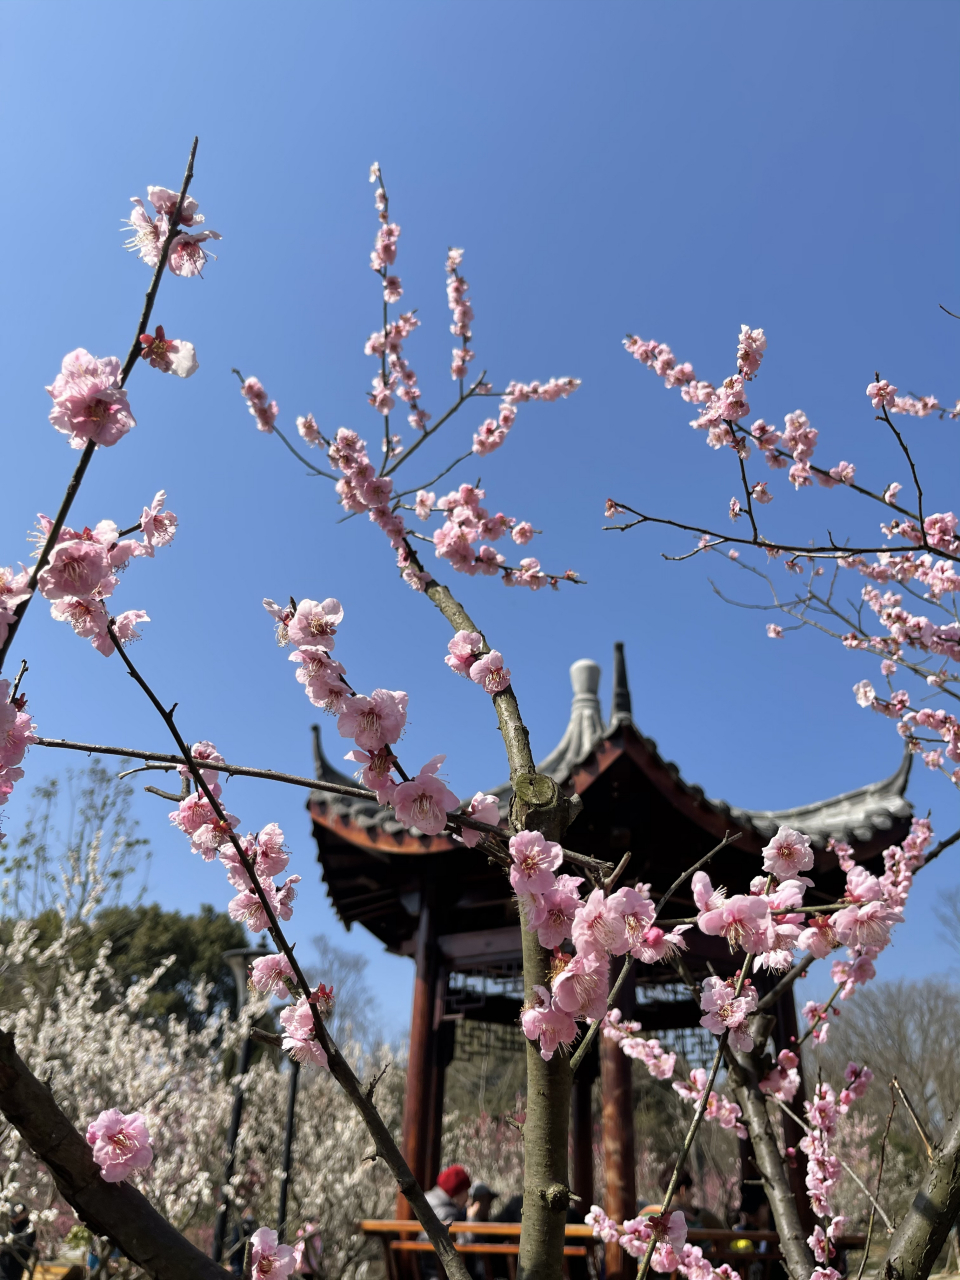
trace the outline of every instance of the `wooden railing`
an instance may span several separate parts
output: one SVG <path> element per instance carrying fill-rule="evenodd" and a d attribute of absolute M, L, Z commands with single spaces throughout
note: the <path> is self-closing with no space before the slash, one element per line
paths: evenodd
<path fill-rule="evenodd" d="M 726 1261 L 745 1280 L 770 1280 L 771 1265 L 781 1259 L 777 1233 L 769 1231 L 740 1231 L 716 1228 L 689 1228 L 687 1234 L 688 1243 L 700 1246 L 716 1267 Z M 493 1276 L 492 1259 L 503 1255 L 510 1280 L 515 1278 L 521 1224 L 457 1220 L 448 1227 L 458 1252 L 478 1257 L 487 1280 Z M 400 1280 L 399 1259 L 407 1257 L 419 1275 L 419 1256 L 435 1252 L 428 1240 L 415 1238 L 422 1234 L 419 1223 L 409 1220 L 385 1220 L 365 1219 L 358 1224 L 365 1235 L 381 1240 L 388 1280 Z M 591 1274 L 600 1275 L 598 1250 L 604 1248 L 589 1225 L 570 1223 L 565 1228 L 564 1273 L 569 1276 L 569 1259 L 582 1259 L 581 1275 L 589 1253 L 593 1255 Z M 838 1250 L 863 1249 L 865 1236 L 846 1236 L 836 1242 Z M 457 1236 L 472 1235 L 471 1241 L 458 1242 Z M 438 1262 L 434 1264 L 442 1280 L 444 1273 Z"/>

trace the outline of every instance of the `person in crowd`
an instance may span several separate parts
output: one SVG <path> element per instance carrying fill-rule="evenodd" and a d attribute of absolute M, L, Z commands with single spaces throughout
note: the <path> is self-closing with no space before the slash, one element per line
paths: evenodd
<path fill-rule="evenodd" d="M 483 1182 L 477 1181 L 470 1186 L 466 1210 L 466 1218 L 468 1222 L 490 1222 L 490 1212 L 493 1201 L 500 1196 Z M 490 1280 L 493 1274 L 489 1256 L 473 1255 L 467 1258 L 467 1269 L 475 1280 Z M 469 1232 L 460 1237 L 465 1242 L 480 1244 L 490 1240 L 486 1235 Z"/>
<path fill-rule="evenodd" d="M 747 1182 L 742 1186 L 741 1203 L 736 1224 L 733 1229 L 738 1232 L 767 1232 L 775 1229 L 769 1203 L 762 1186 Z M 787 1280 L 787 1273 L 781 1262 L 773 1261 L 765 1264 L 757 1260 L 748 1263 L 741 1271 L 746 1280 L 762 1280 L 765 1275 L 770 1280 Z M 730 1247 L 741 1253 L 767 1254 L 773 1251 L 774 1244 L 767 1240 L 744 1240 L 740 1242 L 732 1241 Z"/>
<path fill-rule="evenodd" d="M 680 1176 L 670 1204 L 670 1211 L 682 1210 L 688 1228 L 711 1228 L 722 1229 L 724 1225 L 717 1216 L 707 1209 L 696 1204 L 693 1197 L 693 1178 L 685 1169 Z M 638 1211 L 641 1216 L 652 1216 L 662 1213 L 662 1204 L 646 1204 L 638 1201 Z M 666 1192 L 674 1170 L 667 1168 L 662 1174 L 659 1181 L 661 1191 Z"/>
<path fill-rule="evenodd" d="M 469 1174 L 462 1165 L 454 1164 L 442 1170 L 434 1187 L 426 1193 L 426 1198 L 442 1223 L 448 1227 L 452 1222 L 465 1220 L 471 1182 Z M 438 1273 L 436 1256 L 432 1253 L 424 1253 L 421 1257 L 421 1275 L 424 1280 L 436 1280 Z M 418 1239 L 426 1239 L 426 1234 L 421 1232 Z"/>
<path fill-rule="evenodd" d="M 469 1197 L 471 1182 L 468 1172 L 462 1165 L 456 1164 L 446 1167 L 438 1176 L 436 1185 L 426 1193 L 426 1198 L 433 1208 L 439 1219 L 445 1225 L 466 1219 L 466 1207 Z"/>
<path fill-rule="evenodd" d="M 35 1255 L 36 1233 L 24 1204 L 18 1203 L 11 1207 L 7 1237 L 0 1248 L 0 1280 L 19 1280 L 33 1260 Z"/>

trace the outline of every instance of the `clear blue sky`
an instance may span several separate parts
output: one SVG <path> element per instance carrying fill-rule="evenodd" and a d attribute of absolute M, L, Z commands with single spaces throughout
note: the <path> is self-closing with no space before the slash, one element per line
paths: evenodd
<path fill-rule="evenodd" d="M 889 724 L 856 708 L 849 687 L 877 666 L 806 634 L 771 644 L 757 615 L 730 610 L 710 593 L 711 563 L 666 564 L 659 555 L 688 545 L 654 528 L 624 536 L 600 531 L 607 495 L 722 525 L 733 482 L 729 457 L 715 456 L 687 426 L 689 408 L 622 352 L 625 331 L 661 339 L 713 381 L 730 372 L 739 324 L 765 327 L 770 345 L 753 408 L 771 421 L 802 407 L 821 432 L 823 456 L 851 458 L 877 484 L 908 477 L 876 433 L 863 389 L 877 367 L 904 389 L 956 397 L 956 325 L 937 305 L 958 306 L 956 61 L 960 12 L 954 4 L 535 3 L 205 3 L 174 15 L 110 4 L 8 3 L 1 10 L 5 258 L 2 561 L 19 558 L 36 511 L 53 512 L 76 457 L 47 423 L 46 385 L 70 348 L 124 354 L 133 334 L 148 271 L 122 249 L 119 222 L 148 183 L 177 185 L 194 131 L 201 136 L 194 192 L 222 241 L 203 281 L 165 280 L 155 320 L 196 345 L 202 368 L 187 385 L 140 368 L 129 383 L 137 430 L 94 460 L 73 518 L 130 523 L 161 486 L 182 521 L 175 546 L 152 562 L 134 563 L 114 598 L 153 617 L 134 653 L 191 738 L 212 737 L 229 759 L 309 772 L 311 709 L 272 638 L 259 599 L 337 595 L 348 612 L 336 648 L 356 686 L 408 689 L 412 705 L 402 755 L 415 764 L 446 750 L 450 783 L 463 795 L 505 776 L 502 748 L 487 700 L 443 668 L 447 624 L 398 580 L 380 535 L 363 520 L 340 525 L 324 481 L 305 479 L 279 443 L 255 432 L 229 368 L 257 374 L 279 402 L 284 426 L 309 409 L 327 432 L 345 424 L 375 439 L 381 423 L 364 399 L 373 369 L 361 346 L 377 322 L 377 284 L 366 263 L 375 227 L 366 168 L 380 160 L 403 232 L 398 269 L 424 324 L 407 349 L 434 415 L 451 397 L 443 260 L 448 244 L 463 245 L 476 313 L 474 348 L 496 382 L 571 374 L 584 382 L 569 403 L 524 408 L 507 447 L 461 477 L 482 476 L 492 505 L 544 529 L 534 548 L 546 567 L 577 567 L 590 586 L 532 595 L 480 579 L 453 584 L 508 660 L 538 756 L 558 740 L 568 715 L 568 664 L 585 655 L 603 663 L 606 698 L 612 641 L 626 641 L 637 721 L 706 793 L 756 808 L 800 804 L 872 781 L 897 766 L 899 743 Z M 44 734 L 168 750 L 163 731 L 122 673 L 39 607 L 32 608 L 12 657 L 30 656 L 30 704 Z M 305 880 L 293 931 L 304 945 L 320 929 L 370 957 L 390 1034 L 405 1027 L 411 973 L 359 930 L 345 936 L 324 897 L 300 792 L 234 781 L 228 794 L 246 829 L 279 820 Z M 159 801 L 143 796 L 137 811 L 155 846 L 151 892 L 171 908 L 228 900 L 222 875 L 191 856 Z M 958 880 L 954 856 L 920 878 L 911 917 L 882 967 L 917 975 L 948 963 L 931 910 L 940 891 Z M 780 492 L 778 528 L 860 526 L 849 493 Z M 467 442 L 480 417 L 469 413 L 410 470 L 425 480 Z M 954 797 L 924 774 L 911 793 L 945 833 L 958 824 Z M 934 426 L 914 427 L 937 507 L 937 481 L 956 479 L 957 450 L 933 454 Z M 28 757 L 28 784 L 66 763 L 36 748 Z M 6 822 L 14 832 L 20 792 Z"/>

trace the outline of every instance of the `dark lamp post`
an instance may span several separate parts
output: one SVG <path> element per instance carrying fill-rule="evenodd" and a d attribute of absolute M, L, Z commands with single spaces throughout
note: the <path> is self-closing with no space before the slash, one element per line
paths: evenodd
<path fill-rule="evenodd" d="M 249 1069 L 253 1045 L 249 1034 L 244 1040 L 238 1064 L 238 1083 L 235 1091 L 227 1144 L 227 1159 L 215 1219 L 213 1241 L 213 1258 L 217 1263 L 222 1262 L 229 1211 L 228 1188 L 235 1171 L 235 1154 L 243 1107 L 242 1081 Z M 223 952 L 223 958 L 230 968 L 235 984 L 237 996 L 237 1017 L 241 1013 L 247 998 L 247 969 L 250 961 L 269 953 L 267 949 L 266 936 L 262 935 L 260 945 L 256 948 L 238 948 Z"/>

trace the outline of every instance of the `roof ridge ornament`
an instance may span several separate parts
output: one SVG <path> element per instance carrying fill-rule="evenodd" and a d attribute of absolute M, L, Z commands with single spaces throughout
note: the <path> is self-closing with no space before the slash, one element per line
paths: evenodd
<path fill-rule="evenodd" d="M 633 725 L 631 697 L 627 675 L 623 642 L 614 642 L 614 663 L 610 721 L 606 731 L 608 735 L 623 724 Z"/>
<path fill-rule="evenodd" d="M 598 664 L 590 659 L 580 659 L 571 665 L 570 674 L 573 696 L 569 721 L 561 741 L 547 757 L 537 765 L 538 772 L 552 776 L 556 782 L 564 782 L 575 767 L 592 752 L 604 736 L 602 709 L 598 694 L 601 670 Z"/>

